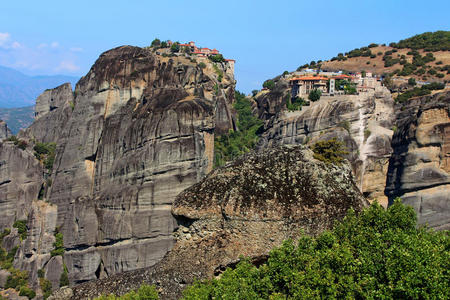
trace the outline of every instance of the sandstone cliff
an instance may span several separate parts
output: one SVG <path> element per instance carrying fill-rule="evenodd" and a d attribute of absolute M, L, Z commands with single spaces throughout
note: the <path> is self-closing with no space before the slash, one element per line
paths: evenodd
<path fill-rule="evenodd" d="M 286 111 L 286 98 L 290 96 L 290 90 L 286 80 L 280 79 L 272 91 L 264 91 L 258 94 L 255 98 L 258 114 L 266 120 L 265 129 L 258 146 L 259 149 L 287 144 L 306 144 L 310 145 L 320 140 L 335 138 L 343 141 L 349 153 L 346 158 L 351 162 L 354 175 L 361 190 L 368 199 L 378 201 L 386 207 L 387 199 L 384 194 L 384 187 L 389 158 L 392 150 L 390 145 L 394 120 L 393 108 L 394 104 L 389 91 L 385 88 L 380 86 L 376 90 L 361 93 L 357 95 L 323 96 L 318 102 L 311 102 L 310 106 L 303 106 L 302 111 Z"/>
<path fill-rule="evenodd" d="M 205 278 L 220 274 L 226 267 L 235 265 L 242 254 L 252 257 L 255 264 L 263 263 L 270 248 L 280 245 L 284 239 L 299 237 L 302 229 L 306 232 L 314 234 L 330 227 L 334 221 L 341 219 L 351 207 L 358 212 L 368 204 L 358 189 L 348 167 L 329 165 L 314 159 L 311 151 L 301 146 L 285 146 L 266 150 L 261 153 L 250 153 L 225 166 L 210 173 L 205 179 L 182 192 L 175 200 L 172 211 L 176 217 L 179 226 L 175 234 L 177 241 L 174 247 L 159 264 L 148 269 L 123 273 L 108 278 L 79 285 L 74 288 L 72 299 L 76 299 L 111 293 L 123 294 L 129 289 L 134 289 L 143 283 L 156 284 L 160 290 L 162 299 L 173 299 L 178 297 L 185 286 L 193 282 L 195 278 Z"/>
<path fill-rule="evenodd" d="M 234 97 L 234 80 L 232 70 L 226 62 L 214 64 L 205 59 L 206 68 L 202 68 L 191 58 L 183 55 L 168 57 L 157 55 L 150 49 L 124 46 L 103 53 L 90 70 L 78 83 L 73 94 L 69 83 L 45 92 L 37 99 L 36 120 L 20 137 L 47 143 L 52 142 L 57 143 L 56 156 L 51 177 L 52 184 L 47 189 L 44 198 L 57 208 L 56 225 L 64 236 L 65 255 L 64 260 L 68 270 L 70 282 L 75 283 L 107 276 L 120 272 L 151 266 L 160 260 L 174 244 L 172 233 L 177 224 L 170 211 L 172 202 L 178 193 L 202 179 L 212 168 L 214 133 L 228 131 L 233 125 L 231 107 Z M 23 267 L 33 262 L 24 258 L 16 264 Z"/>
<path fill-rule="evenodd" d="M 403 105 L 399 104 L 396 108 L 397 114 L 397 129 L 393 138 L 392 145 L 394 152 L 390 160 L 386 188 L 386 193 L 391 200 L 400 195 L 404 202 L 414 207 L 418 215 L 418 223 L 426 223 L 437 229 L 450 229 L 450 93 L 447 92 L 410 100 Z"/>

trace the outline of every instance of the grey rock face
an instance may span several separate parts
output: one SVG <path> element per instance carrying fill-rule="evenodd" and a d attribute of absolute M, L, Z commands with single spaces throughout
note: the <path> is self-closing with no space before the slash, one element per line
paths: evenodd
<path fill-rule="evenodd" d="M 47 199 L 58 208 L 58 225 L 63 233 L 66 250 L 64 257 L 69 273 L 69 279 L 73 283 L 104 277 L 119 272 L 150 266 L 160 260 L 173 245 L 172 233 L 175 227 L 175 222 L 170 212 L 171 203 L 179 192 L 197 182 L 212 169 L 214 132 L 227 130 L 233 126 L 230 108 L 234 95 L 234 79 L 225 65 L 217 64 L 218 68 L 224 68 L 224 77 L 220 83 L 210 62 L 204 70 L 185 57 L 168 58 L 155 55 L 149 50 L 126 46 L 108 51 L 101 55 L 88 74 L 79 81 L 76 88 L 72 111 L 70 94 L 48 91 L 59 104 L 57 109 L 44 113 L 38 113 L 39 118 L 23 135 L 29 137 L 33 136 L 39 141 L 56 142 L 57 148 L 52 177 L 52 185 L 46 195 Z M 55 129 L 56 134 L 44 136 L 38 134 L 48 127 Z M 47 117 L 52 120 L 51 124 L 45 121 Z"/>
<path fill-rule="evenodd" d="M 35 110 L 35 118 L 36 120 L 42 117 L 48 113 L 52 111 L 65 105 L 67 99 L 73 98 L 72 92 L 72 88 L 70 83 L 65 83 L 53 89 L 47 90 L 38 97 L 36 101 Z"/>
<path fill-rule="evenodd" d="M 259 143 L 258 148 L 262 149 L 279 145 L 294 144 L 313 144 L 318 141 L 335 138 L 343 142 L 349 153 L 346 158 L 351 162 L 354 175 L 361 190 L 369 200 L 377 200 L 383 205 L 387 206 L 387 199 L 384 195 L 384 187 L 389 157 L 392 152 L 390 144 L 394 119 L 393 108 L 393 101 L 388 90 L 380 86 L 375 90 L 358 95 L 346 95 L 331 97 L 323 97 L 317 102 L 312 102 L 310 106 L 304 106 L 301 111 L 289 112 L 283 108 L 285 98 L 290 94 L 287 86 L 279 83 L 277 88 L 272 92 L 259 94 L 256 98 L 259 113 L 262 117 L 269 116 L 266 122 L 266 130 Z"/>
<path fill-rule="evenodd" d="M 0 140 L 6 139 L 7 138 L 12 135 L 12 134 L 5 121 L 0 120 Z"/>
<path fill-rule="evenodd" d="M 40 190 L 43 183 L 43 171 L 41 166 L 35 157 L 28 149 L 22 150 L 11 142 L 0 142 L 0 230 L 11 227 L 16 220 L 26 220 L 32 209 L 31 202 L 37 199 Z"/>
<path fill-rule="evenodd" d="M 398 106 L 397 125 L 398 129 L 393 138 L 392 144 L 394 152 L 390 161 L 386 188 L 386 192 L 391 202 L 396 197 L 400 196 L 404 202 L 414 207 L 418 215 L 419 223 L 426 224 L 437 229 L 450 229 L 450 110 L 450 93 L 446 92 L 408 101 L 403 107 Z"/>
<path fill-rule="evenodd" d="M 12 275 L 6 270 L 0 270 L 0 288 L 4 288 L 8 277 L 8 276 Z"/>

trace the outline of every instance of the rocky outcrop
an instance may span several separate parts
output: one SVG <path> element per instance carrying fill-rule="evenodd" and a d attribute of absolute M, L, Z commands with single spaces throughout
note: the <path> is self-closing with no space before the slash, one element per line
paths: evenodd
<path fill-rule="evenodd" d="M 44 116 L 50 112 L 62 107 L 66 104 L 67 100 L 73 98 L 72 92 L 72 88 L 70 83 L 65 83 L 53 89 L 48 89 L 41 94 L 36 100 L 35 109 L 35 118 L 36 120 Z"/>
<path fill-rule="evenodd" d="M 2 140 L 6 139 L 10 136 L 12 135 L 12 134 L 5 121 L 0 120 L 0 140 Z"/>
<path fill-rule="evenodd" d="M 255 97 L 261 116 L 272 116 L 266 121 L 265 130 L 257 148 L 262 149 L 279 145 L 292 144 L 306 144 L 310 145 L 320 140 L 335 138 L 342 141 L 346 147 L 348 152 L 347 159 L 351 162 L 353 171 L 360 189 L 368 199 L 378 201 L 386 207 L 387 199 L 384 194 L 384 187 L 389 158 L 392 151 L 390 144 L 394 119 L 393 108 L 394 103 L 388 90 L 382 86 L 373 91 L 363 92 L 358 95 L 323 96 L 318 102 L 311 102 L 310 106 L 303 106 L 302 110 L 290 112 L 285 109 L 285 100 L 290 92 L 287 85 L 278 83 L 274 91 L 260 93 Z M 275 103 L 273 108 L 266 108 L 265 103 Z"/>
<path fill-rule="evenodd" d="M 234 266 L 241 255 L 251 256 L 256 265 L 264 262 L 270 249 L 288 238 L 296 238 L 301 234 L 301 230 L 314 234 L 330 227 L 334 221 L 341 219 L 351 208 L 358 212 L 368 204 L 356 186 L 349 168 L 345 166 L 339 167 L 323 163 L 314 159 L 311 151 L 301 146 L 285 146 L 246 155 L 227 165 L 210 173 L 205 179 L 184 191 L 175 200 L 172 210 L 177 219 L 179 226 L 175 235 L 177 239 L 175 246 L 160 263 L 148 269 L 123 273 L 104 279 L 83 284 L 75 287 L 72 299 L 76 299 L 111 293 L 123 294 L 128 290 L 137 288 L 143 283 L 155 284 L 160 290 L 162 299 L 176 299 L 186 285 L 192 283 L 195 278 L 205 278 L 220 274 L 226 266 Z"/>
<path fill-rule="evenodd" d="M 18 137 L 45 143 L 56 142 L 62 132 L 62 130 L 68 122 L 74 108 L 74 97 L 70 83 L 66 83 L 51 90 L 46 90 L 43 94 L 38 97 L 36 101 L 35 112 L 35 121 L 27 128 L 19 132 Z"/>
<path fill-rule="evenodd" d="M 13 224 L 16 220 L 26 220 L 32 209 L 31 201 L 37 200 L 39 192 L 44 181 L 43 176 L 43 171 L 41 165 L 31 152 L 27 149 L 23 150 L 13 143 L 14 142 L 0 142 L 0 232 L 7 228 L 11 228 Z"/>
<path fill-rule="evenodd" d="M 450 120 L 450 92 L 445 92 L 410 100 L 403 105 L 399 104 L 396 108 L 397 114 L 397 129 L 393 138 L 392 145 L 394 152 L 390 160 L 388 176 L 386 187 L 386 193 L 391 201 L 396 197 L 400 196 L 405 203 L 414 207 L 417 213 L 419 223 L 426 224 L 437 229 L 450 229 Z"/>
<path fill-rule="evenodd" d="M 73 99 L 68 84 L 46 93 L 42 99 L 53 99 L 52 109 L 37 109 L 37 120 L 22 136 L 45 142 L 53 142 L 57 144 L 56 156 L 51 177 L 52 184 L 46 192 L 45 198 L 57 208 L 57 224 L 64 237 L 65 254 L 64 261 L 67 267 L 71 284 L 109 276 L 115 273 L 150 266 L 159 261 L 174 244 L 172 233 L 177 223 L 170 213 L 171 204 L 178 193 L 202 179 L 212 169 L 214 133 L 228 131 L 233 125 L 230 107 L 234 96 L 234 79 L 227 62 L 214 65 L 205 59 L 206 68 L 202 68 L 188 56 L 163 57 L 155 54 L 151 49 L 123 46 L 103 53 L 90 70 L 78 83 Z"/>

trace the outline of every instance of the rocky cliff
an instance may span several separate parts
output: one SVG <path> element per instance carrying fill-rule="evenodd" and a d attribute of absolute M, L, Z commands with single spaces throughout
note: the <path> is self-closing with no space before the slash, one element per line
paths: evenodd
<path fill-rule="evenodd" d="M 392 151 L 390 144 L 394 122 L 394 102 L 389 91 L 385 88 L 380 86 L 373 90 L 354 95 L 324 96 L 317 102 L 311 102 L 309 106 L 303 106 L 302 111 L 287 111 L 286 106 L 286 98 L 290 97 L 290 90 L 286 80 L 280 79 L 272 91 L 263 91 L 255 97 L 257 113 L 266 120 L 265 129 L 258 146 L 259 149 L 287 144 L 313 144 L 318 141 L 336 138 L 344 142 L 348 152 L 347 159 L 351 162 L 354 175 L 361 190 L 368 199 L 373 200 L 377 199 L 383 205 L 387 206 L 387 198 L 384 194 L 384 187 L 389 158 Z"/>
<path fill-rule="evenodd" d="M 7 138 L 12 135 L 12 134 L 6 123 L 4 121 L 0 120 L 0 140 L 2 140 Z"/>
<path fill-rule="evenodd" d="M 301 234 L 301 230 L 313 234 L 323 231 L 345 215 L 350 207 L 358 212 L 368 204 L 354 183 L 350 168 L 328 165 L 314 159 L 311 151 L 299 145 L 267 149 L 261 153 L 250 153 L 225 166 L 210 173 L 205 179 L 178 195 L 171 210 L 177 219 L 178 228 L 175 234 L 177 238 L 175 246 L 160 263 L 148 269 L 123 273 L 101 280 L 91 282 L 74 287 L 72 299 L 76 299 L 111 293 L 123 294 L 128 289 L 134 289 L 143 283 L 156 284 L 160 290 L 162 299 L 173 299 L 178 297 L 185 286 L 193 282 L 195 278 L 211 277 L 219 274 L 228 266 L 234 266 L 239 260 L 240 255 L 250 256 L 256 265 L 264 262 L 270 249 L 288 238 L 296 238 Z"/>
<path fill-rule="evenodd" d="M 172 233 L 177 224 L 170 211 L 172 203 L 178 193 L 202 179 L 212 168 L 214 133 L 228 131 L 233 125 L 231 107 L 234 97 L 234 77 L 227 62 L 214 64 L 205 59 L 205 68 L 200 67 L 196 61 L 184 55 L 168 57 L 155 54 L 152 49 L 124 46 L 103 53 L 90 70 L 78 83 L 73 94 L 69 83 L 47 91 L 37 99 L 36 120 L 26 131 L 21 133 L 21 137 L 46 143 L 54 142 L 57 146 L 51 181 L 44 198 L 57 209 L 56 224 L 63 236 L 66 250 L 64 258 L 72 284 L 152 265 L 161 259 L 174 244 Z"/>
<path fill-rule="evenodd" d="M 414 207 L 418 215 L 418 223 L 426 223 L 437 229 L 450 229 L 450 93 L 446 92 L 414 99 L 402 104 L 397 105 L 397 129 L 393 137 L 392 145 L 394 152 L 390 160 L 386 188 L 386 193 L 391 200 L 395 197 L 400 196 L 404 202 Z"/>

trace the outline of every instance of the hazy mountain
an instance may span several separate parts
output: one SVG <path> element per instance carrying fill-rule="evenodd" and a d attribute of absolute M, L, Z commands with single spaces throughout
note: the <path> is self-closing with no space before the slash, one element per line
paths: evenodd
<path fill-rule="evenodd" d="M 52 88 L 69 81 L 74 87 L 79 78 L 77 77 L 60 75 L 48 76 L 28 76 L 20 72 L 10 68 L 0 66 L 0 107 L 5 108 L 23 107 L 26 106 L 34 105 L 36 99 L 44 90 Z"/>
<path fill-rule="evenodd" d="M 0 119 L 6 122 L 8 127 L 13 134 L 17 134 L 19 130 L 28 127 L 33 122 L 34 118 L 34 106 L 26 106 L 28 107 L 10 108 L 0 108 Z"/>

